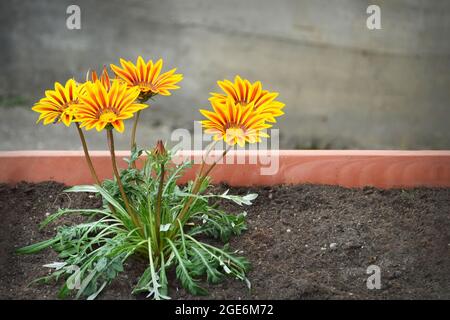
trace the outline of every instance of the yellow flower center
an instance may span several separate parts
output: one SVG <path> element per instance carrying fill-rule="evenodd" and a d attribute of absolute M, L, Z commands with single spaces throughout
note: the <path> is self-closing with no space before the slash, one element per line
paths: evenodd
<path fill-rule="evenodd" d="M 109 123 L 113 122 L 117 119 L 117 115 L 113 112 L 111 111 L 106 111 L 100 115 L 100 121 L 108 122 Z"/>

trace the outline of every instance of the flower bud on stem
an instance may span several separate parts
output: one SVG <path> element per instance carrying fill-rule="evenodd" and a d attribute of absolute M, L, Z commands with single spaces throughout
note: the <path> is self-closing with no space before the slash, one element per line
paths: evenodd
<path fill-rule="evenodd" d="M 152 152 L 153 156 L 158 163 L 160 167 L 160 173 L 158 189 L 155 212 L 155 233 L 158 237 L 157 242 L 160 243 L 160 233 L 161 213 L 162 195 L 164 183 L 165 171 L 165 165 L 167 158 L 167 152 L 162 141 L 163 140 L 158 140 L 156 146 Z"/>

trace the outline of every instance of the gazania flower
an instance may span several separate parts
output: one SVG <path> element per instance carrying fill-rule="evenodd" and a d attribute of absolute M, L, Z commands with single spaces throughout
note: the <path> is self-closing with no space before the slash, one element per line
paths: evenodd
<path fill-rule="evenodd" d="M 118 132 L 124 132 L 124 125 L 123 120 L 133 117 L 134 113 L 149 106 L 143 104 L 135 103 L 140 91 L 136 88 L 128 88 L 126 84 L 119 81 L 113 81 L 109 90 L 107 90 L 100 80 L 93 82 L 89 81 L 84 84 L 85 93 L 79 97 L 80 103 L 77 107 L 76 119 L 81 123 L 80 127 L 85 127 L 89 130 L 95 127 L 99 132 L 108 125 L 112 125 Z"/>
<path fill-rule="evenodd" d="M 91 79 L 94 84 L 97 80 L 99 80 L 106 89 L 109 90 L 111 86 L 111 81 L 107 70 L 105 66 L 99 78 L 95 70 L 91 72 Z M 86 80 L 88 81 L 89 79 L 89 73 Z"/>
<path fill-rule="evenodd" d="M 228 96 L 232 97 L 235 103 L 240 104 L 245 106 L 253 102 L 255 108 L 261 113 L 266 115 L 267 121 L 272 122 L 276 122 L 275 118 L 284 114 L 282 110 L 285 104 L 275 100 L 278 96 L 278 92 L 270 92 L 262 89 L 261 82 L 258 81 L 252 84 L 247 79 L 243 79 L 239 76 L 236 76 L 234 83 L 228 80 L 220 81 L 217 82 L 219 86 L 226 94 L 216 93 L 211 93 L 210 101 L 214 101 L 223 105 L 225 104 Z"/>
<path fill-rule="evenodd" d="M 61 121 L 68 127 L 73 120 L 76 109 L 76 105 L 78 102 L 78 96 L 79 88 L 76 82 L 72 78 L 66 82 L 65 86 L 55 81 L 55 90 L 47 90 L 44 97 L 32 107 L 33 111 L 40 113 L 37 123 L 43 120 L 43 124 L 47 125 L 51 123 L 57 123 Z"/>
<path fill-rule="evenodd" d="M 150 59 L 147 63 L 140 55 L 137 60 L 136 65 L 129 61 L 122 59 L 120 61 L 122 68 L 115 65 L 111 64 L 111 68 L 118 78 L 121 79 L 127 83 L 129 87 L 137 87 L 140 91 L 140 95 L 139 97 L 141 101 L 145 101 L 151 97 L 158 94 L 166 96 L 171 94 L 169 90 L 178 89 L 177 83 L 182 80 L 183 76 L 182 74 L 175 74 L 176 69 L 173 69 L 165 73 L 161 74 L 163 63 L 162 58 L 155 63 Z"/>
<path fill-rule="evenodd" d="M 230 96 L 226 101 L 224 105 L 216 101 L 211 102 L 214 111 L 200 110 L 201 114 L 205 116 L 208 120 L 201 121 L 202 125 L 205 129 L 205 133 L 212 134 L 214 140 L 218 140 L 223 139 L 227 144 L 232 145 L 237 144 L 242 147 L 245 145 L 245 142 L 253 143 L 261 141 L 261 137 L 268 137 L 270 136 L 261 131 L 272 126 L 266 123 L 266 118 L 255 109 L 253 101 L 246 105 L 236 103 Z"/>

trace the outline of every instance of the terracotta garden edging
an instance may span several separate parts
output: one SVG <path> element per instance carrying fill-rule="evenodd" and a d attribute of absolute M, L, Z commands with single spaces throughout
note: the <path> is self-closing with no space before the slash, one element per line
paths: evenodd
<path fill-rule="evenodd" d="M 271 185 L 282 184 L 301 184 L 305 183 L 316 184 L 338 185 L 346 187 L 357 187 L 372 186 L 380 188 L 391 188 L 398 187 L 407 188 L 420 186 L 437 187 L 450 187 L 450 151 L 344 150 L 281 150 L 281 151 L 231 151 L 227 157 L 237 159 L 236 155 L 244 156 L 239 164 L 219 164 L 213 171 L 212 176 L 214 183 L 226 183 L 233 186 Z M 68 185 L 88 184 L 93 183 L 82 151 L 0 151 L 0 183 L 16 183 L 21 181 L 36 182 L 51 180 L 64 183 Z M 111 177 L 111 165 L 108 151 L 92 151 L 91 155 L 100 179 Z M 249 164 L 249 156 L 275 157 L 279 155 L 279 170 L 274 175 L 261 175 L 260 169 L 269 166 L 261 163 Z M 200 159 L 203 151 L 182 151 L 177 154 L 175 161 L 185 158 Z M 129 152 L 119 151 L 117 155 L 120 166 L 125 168 L 126 164 L 123 158 L 128 156 Z M 197 164 L 193 169 L 188 170 L 180 181 L 182 183 L 193 178 Z"/>

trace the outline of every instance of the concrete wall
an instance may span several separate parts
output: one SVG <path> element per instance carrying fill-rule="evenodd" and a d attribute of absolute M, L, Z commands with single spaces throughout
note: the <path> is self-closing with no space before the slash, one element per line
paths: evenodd
<path fill-rule="evenodd" d="M 193 121 L 201 118 L 196 109 L 208 106 L 208 93 L 217 89 L 215 83 L 218 79 L 233 78 L 236 73 L 253 80 L 261 80 L 266 88 L 280 92 L 280 100 L 286 103 L 286 116 L 279 121 L 282 148 L 450 148 L 450 0 L 423 1 L 413 0 L 368 1 L 362 0 L 283 0 L 226 0 L 76 1 L 4 1 L 0 2 L 0 95 L 13 101 L 17 97 L 31 102 L 25 107 L 10 107 L 0 120 L 0 149 L 49 148 L 78 148 L 74 134 L 63 128 L 43 128 L 34 126 L 35 115 L 28 108 L 55 80 L 63 81 L 72 76 L 82 79 L 89 68 L 100 69 L 102 65 L 117 62 L 119 57 L 134 59 L 138 54 L 150 58 L 164 58 L 168 68 L 176 66 L 185 76 L 180 89 L 169 98 L 158 98 L 144 115 L 145 128 L 140 129 L 139 136 L 147 144 L 159 135 L 167 139 L 171 130 L 178 127 L 193 128 Z M 366 9 L 369 4 L 378 4 L 381 8 L 382 30 L 369 31 L 366 27 Z M 65 10 L 70 3 L 81 6 L 82 30 L 67 30 Z M 88 138 L 95 149 L 104 149 L 104 139 L 92 134 Z M 119 138 L 120 146 L 125 147 L 128 136 Z M 67 144 L 74 137 L 75 144 Z"/>

